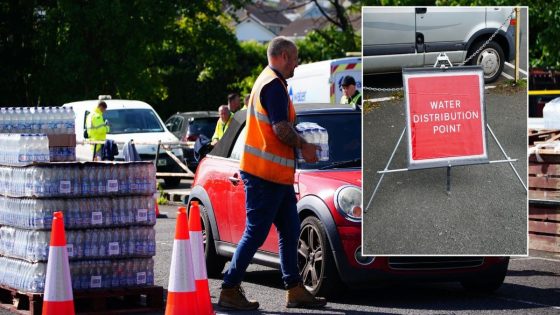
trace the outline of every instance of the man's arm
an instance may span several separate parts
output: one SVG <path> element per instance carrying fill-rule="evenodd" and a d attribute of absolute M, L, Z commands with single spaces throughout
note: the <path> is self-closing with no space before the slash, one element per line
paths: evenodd
<path fill-rule="evenodd" d="M 301 148 L 303 143 L 305 140 L 300 136 L 297 133 L 292 126 L 288 121 L 283 121 L 273 124 L 273 130 L 277 137 L 284 143 L 292 147 L 297 148 Z"/>

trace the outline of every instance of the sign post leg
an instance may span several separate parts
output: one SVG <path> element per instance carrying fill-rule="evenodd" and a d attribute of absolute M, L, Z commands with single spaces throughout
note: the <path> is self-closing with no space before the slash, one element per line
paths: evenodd
<path fill-rule="evenodd" d="M 401 142 L 406 130 L 406 126 L 402 132 L 388 161 L 384 169 L 384 173 L 382 173 L 380 178 L 373 192 L 365 209 L 364 208 L 364 212 L 368 212 L 367 211 L 382 181 L 386 171 L 388 171 L 388 169 L 396 152 L 398 147 Z"/>
<path fill-rule="evenodd" d="M 446 188 L 448 196 L 451 192 L 450 193 L 451 186 L 451 165 L 447 166 L 447 184 Z"/>
<path fill-rule="evenodd" d="M 503 148 L 495 135 L 489 125 L 488 123 L 486 126 L 493 138 L 499 147 L 504 156 L 507 160 L 510 160 L 510 158 L 507 154 Z M 517 177 L 519 181 L 526 191 L 527 191 L 527 187 L 521 178 L 519 174 L 513 165 L 511 161 L 509 163 L 512 169 Z"/>

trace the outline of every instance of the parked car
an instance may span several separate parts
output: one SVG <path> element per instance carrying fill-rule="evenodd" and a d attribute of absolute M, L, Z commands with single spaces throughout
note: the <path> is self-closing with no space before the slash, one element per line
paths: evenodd
<path fill-rule="evenodd" d="M 188 168 L 194 173 L 198 165 L 198 161 L 195 157 L 194 148 L 195 141 L 202 135 L 203 135 L 210 139 L 214 132 L 219 116 L 218 111 L 198 111 L 194 112 L 187 112 L 177 113 L 171 116 L 165 123 L 167 129 L 183 142 L 187 142 L 187 146 L 183 148 L 183 156 Z"/>
<path fill-rule="evenodd" d="M 298 254 L 298 263 L 305 285 L 311 292 L 329 295 L 343 289 L 345 285 L 352 287 L 377 284 L 382 280 L 460 281 L 467 288 L 492 291 L 496 289 L 503 283 L 509 260 L 501 257 L 366 257 L 361 254 L 362 191 L 361 186 L 361 112 L 341 105 L 323 104 L 304 104 L 296 106 L 297 122 L 314 122 L 327 129 L 329 136 L 329 160 L 314 164 L 297 163 L 294 187 L 298 198 L 297 206 L 301 224 Z M 201 204 L 202 220 L 205 238 L 205 256 L 208 274 L 215 277 L 220 275 L 227 260 L 232 257 L 244 230 L 246 216 L 244 186 L 239 173 L 239 160 L 244 145 L 246 112 L 242 111 L 235 115 L 225 135 L 210 154 L 201 161 L 193 183 L 189 201 L 196 200 Z M 274 267 L 279 267 L 278 246 L 278 236 L 273 227 L 266 241 L 254 257 L 253 262 Z"/>
<path fill-rule="evenodd" d="M 104 99 L 108 107 L 103 117 L 110 122 L 110 130 L 106 138 L 118 142 L 119 153 L 114 160 L 123 160 L 123 143 L 133 140 L 141 160 L 155 160 L 158 141 L 167 142 L 177 142 L 178 140 L 164 125 L 162 120 L 151 106 L 144 102 L 134 100 Z M 88 100 L 64 104 L 63 107 L 73 107 L 76 117 L 75 125 L 76 131 L 77 142 L 84 141 L 86 116 L 97 107 L 99 100 Z M 162 150 L 157 161 L 157 172 L 184 172 L 174 160 L 166 154 Z M 76 148 L 76 156 L 79 161 L 91 161 L 93 157 L 92 145 L 78 144 Z M 180 177 L 163 177 L 166 187 L 173 187 L 178 186 L 180 182 Z M 182 161 L 184 152 L 178 148 L 171 151 Z M 152 144 L 142 144 L 147 142 Z"/>
<path fill-rule="evenodd" d="M 501 74 L 505 61 L 512 60 L 515 54 L 514 25 L 517 17 L 509 18 L 513 8 L 509 7 L 376 7 L 363 9 L 363 60 L 364 74 L 374 74 L 392 72 L 399 72 L 404 67 L 410 67 L 433 66 L 437 57 L 441 52 L 445 52 L 453 64 L 459 64 L 475 53 L 477 55 L 467 64 L 474 65 L 482 65 L 484 72 L 485 82 L 494 82 Z M 480 49 L 496 30 L 496 35 L 484 48 Z"/>

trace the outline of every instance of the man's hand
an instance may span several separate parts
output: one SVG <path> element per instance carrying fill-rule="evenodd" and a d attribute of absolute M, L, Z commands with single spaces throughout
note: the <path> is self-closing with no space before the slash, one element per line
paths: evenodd
<path fill-rule="evenodd" d="M 304 142 L 302 145 L 301 150 L 302 156 L 307 163 L 314 163 L 318 162 L 317 151 L 317 150 L 321 150 L 320 146 L 313 144 Z"/>

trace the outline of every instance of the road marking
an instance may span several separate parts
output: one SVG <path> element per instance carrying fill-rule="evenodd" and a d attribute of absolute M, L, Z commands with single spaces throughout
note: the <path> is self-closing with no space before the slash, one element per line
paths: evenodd
<path fill-rule="evenodd" d="M 515 66 L 512 64 L 507 62 L 503 63 L 513 69 L 515 69 Z M 519 69 L 519 73 L 520 72 L 526 76 L 529 74 L 524 70 L 522 69 Z"/>
<path fill-rule="evenodd" d="M 535 260 L 533 259 L 548 261 L 556 262 L 560 262 L 560 259 L 545 258 L 541 257 L 522 257 L 520 258 L 514 258 L 511 260 Z"/>
<path fill-rule="evenodd" d="M 505 77 L 510 80 L 512 80 L 515 78 L 513 77 L 508 74 L 504 72 L 500 73 Z"/>
<path fill-rule="evenodd" d="M 381 97 L 383 98 L 368 99 L 364 101 L 373 102 L 379 102 L 392 100 L 395 98 L 393 97 Z"/>
<path fill-rule="evenodd" d="M 549 307 L 551 308 L 560 310 L 560 306 L 557 306 L 545 304 L 529 301 L 503 297 L 498 297 L 496 298 L 512 302 L 517 302 L 532 305 L 544 307 Z"/>

